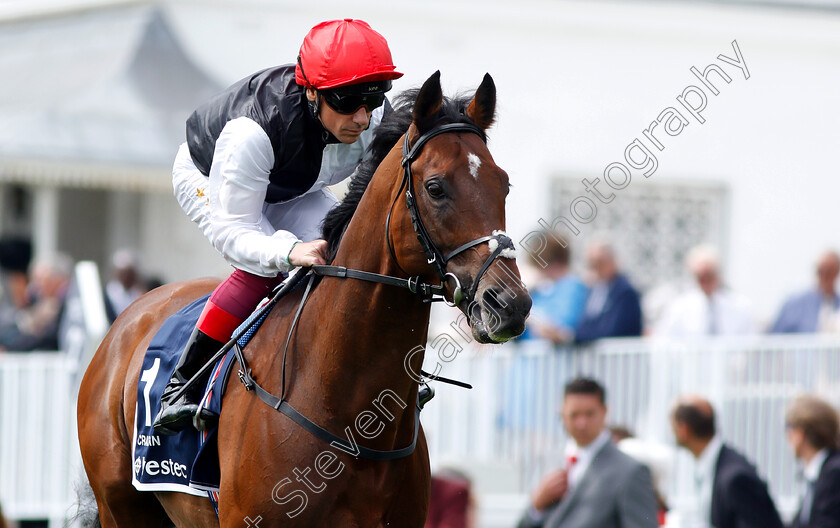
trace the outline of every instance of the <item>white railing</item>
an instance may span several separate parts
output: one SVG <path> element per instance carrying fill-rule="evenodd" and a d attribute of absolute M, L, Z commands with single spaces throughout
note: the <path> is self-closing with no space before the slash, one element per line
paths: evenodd
<path fill-rule="evenodd" d="M 73 284 L 65 308 L 66 318 L 63 324 L 61 340 L 65 350 L 57 352 L 0 353 L 0 502 L 4 516 L 11 520 L 47 519 L 52 527 L 63 527 L 69 511 L 76 498 L 75 489 L 83 474 L 76 431 L 76 397 L 82 374 L 108 327 L 98 271 L 94 263 L 81 262 L 76 265 Z"/>
<path fill-rule="evenodd" d="M 700 341 L 684 343 L 635 339 L 606 341 L 585 349 L 556 349 L 534 342 L 516 345 L 467 348 L 451 361 L 442 363 L 441 375 L 470 381 L 476 388 L 471 391 L 436 383 L 437 397 L 427 406 L 422 415 L 434 466 L 456 466 L 472 475 L 478 495 L 482 527 L 511 526 L 521 512 L 529 492 L 543 474 L 556 467 L 566 437 L 557 415 L 564 383 L 575 375 L 587 375 L 599 379 L 607 388 L 610 423 L 629 426 L 642 441 L 673 447 L 667 414 L 677 394 L 698 393 L 708 396 L 718 411 L 719 428 L 724 438 L 755 462 L 783 514 L 789 517 L 797 503 L 796 467 L 784 437 L 784 408 L 793 396 L 805 392 L 816 392 L 836 404 L 840 399 L 840 337 L 792 336 Z M 88 339 L 81 358 L 62 353 L 0 354 L 0 503 L 9 519 L 48 518 L 58 527 L 75 497 L 73 487 L 82 474 L 76 437 L 74 404 L 78 375 L 94 343 Z M 663 485 L 668 501 L 678 514 L 693 506 L 692 459 L 683 451 L 674 449 L 668 457 L 670 473 Z M 434 369 L 436 350 L 427 351 L 427 369 Z"/>
<path fill-rule="evenodd" d="M 695 507 L 692 460 L 686 452 L 675 448 L 668 420 L 671 405 L 679 394 L 694 393 L 708 396 L 717 410 L 719 430 L 725 440 L 747 455 L 767 481 L 782 515 L 789 518 L 797 506 L 799 490 L 795 463 L 784 436 L 784 408 L 795 395 L 812 391 L 836 404 L 840 398 L 840 338 L 815 336 L 775 336 L 701 341 L 687 343 L 633 339 L 604 341 L 588 349 L 558 349 L 536 342 L 498 347 L 477 347 L 460 353 L 453 361 L 443 364 L 441 375 L 469 381 L 476 387 L 471 391 L 436 383 L 437 397 L 423 411 L 423 422 L 435 466 L 455 466 L 472 475 L 485 508 L 482 526 L 508 526 L 521 511 L 530 490 L 546 472 L 558 466 L 565 436 L 558 414 L 564 383 L 577 374 L 597 378 L 607 389 L 610 424 L 627 426 L 656 452 L 672 453 L 665 458 L 666 481 L 661 486 L 677 516 Z M 432 368 L 438 359 L 432 349 L 427 354 L 426 368 Z"/>
<path fill-rule="evenodd" d="M 60 527 L 75 496 L 73 487 L 81 473 L 76 434 L 74 379 L 75 366 L 64 353 L 54 352 L 0 355 L 0 501 L 5 516 L 10 519 L 48 519 L 53 527 Z"/>

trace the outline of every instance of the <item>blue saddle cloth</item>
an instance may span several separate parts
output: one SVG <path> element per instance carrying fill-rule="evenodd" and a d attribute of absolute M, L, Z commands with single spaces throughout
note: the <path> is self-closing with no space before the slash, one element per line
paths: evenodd
<path fill-rule="evenodd" d="M 133 470 L 132 482 L 135 488 L 142 491 L 176 491 L 209 497 L 215 508 L 217 504 L 220 478 L 217 437 L 217 428 L 201 432 L 190 427 L 173 436 L 158 435 L 151 426 L 160 408 L 160 398 L 209 296 L 209 294 L 189 304 L 165 321 L 150 343 L 145 356 L 138 387 L 133 449 Z M 201 405 L 220 415 L 222 397 L 235 356 L 233 350 L 218 361 L 211 373 Z M 265 317 L 252 324 L 255 314 L 235 332 L 247 326 L 248 330 L 238 342 L 243 347 L 258 329 Z"/>
<path fill-rule="evenodd" d="M 191 486 L 207 491 L 215 509 L 218 503 L 218 492 L 220 480 L 220 470 L 218 452 L 218 426 L 199 433 L 201 445 L 194 462 L 191 478 Z M 199 405 L 216 414 L 221 414 L 222 400 L 236 355 L 233 347 L 224 357 L 217 361 L 208 381 L 204 396 Z M 260 315 L 261 304 L 253 314 L 234 331 L 234 335 L 243 334 L 236 343 L 241 347 L 245 347 L 267 317 L 267 313 Z"/>
<path fill-rule="evenodd" d="M 174 436 L 159 435 L 154 431 L 152 424 L 160 409 L 160 399 L 164 389 L 174 370 L 209 295 L 191 303 L 165 321 L 151 342 L 145 356 L 137 388 L 137 402 L 132 450 L 133 468 L 132 482 L 135 488 L 142 491 L 178 491 L 195 495 L 206 495 L 206 492 L 190 487 L 190 477 L 200 445 L 199 432 L 191 427 Z"/>

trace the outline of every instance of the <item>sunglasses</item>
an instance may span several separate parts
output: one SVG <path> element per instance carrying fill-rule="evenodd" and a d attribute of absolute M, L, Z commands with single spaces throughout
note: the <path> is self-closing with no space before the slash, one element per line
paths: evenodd
<path fill-rule="evenodd" d="M 328 90 L 321 90 L 320 92 L 326 102 L 332 109 L 341 114 L 354 114 L 360 107 L 364 106 L 367 112 L 371 112 L 375 109 L 383 105 L 385 98 L 385 94 L 369 94 L 371 95 L 343 94 Z"/>

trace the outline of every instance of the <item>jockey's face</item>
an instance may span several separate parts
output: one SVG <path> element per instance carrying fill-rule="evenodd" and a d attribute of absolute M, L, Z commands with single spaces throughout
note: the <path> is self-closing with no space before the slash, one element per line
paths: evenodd
<path fill-rule="evenodd" d="M 336 111 L 322 97 L 320 98 L 318 117 L 325 129 L 334 135 L 341 142 L 347 144 L 353 143 L 357 141 L 362 132 L 367 129 L 370 123 L 371 112 L 365 106 L 361 106 L 350 114 L 343 114 Z M 316 93 L 314 89 L 307 88 L 306 95 L 309 101 L 316 101 Z"/>

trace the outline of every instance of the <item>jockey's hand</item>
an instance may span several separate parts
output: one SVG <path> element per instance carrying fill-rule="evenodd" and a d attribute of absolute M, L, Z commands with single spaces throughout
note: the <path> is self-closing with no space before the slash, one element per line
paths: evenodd
<path fill-rule="evenodd" d="M 320 239 L 309 242 L 302 242 L 295 245 L 291 251 L 288 259 L 291 265 L 297 267 L 309 267 L 313 265 L 321 265 L 326 264 L 327 252 L 328 245 L 325 240 Z"/>

